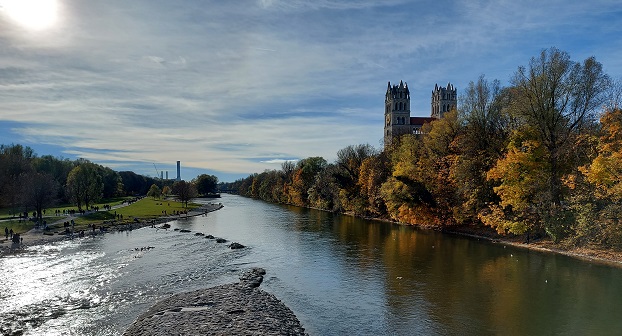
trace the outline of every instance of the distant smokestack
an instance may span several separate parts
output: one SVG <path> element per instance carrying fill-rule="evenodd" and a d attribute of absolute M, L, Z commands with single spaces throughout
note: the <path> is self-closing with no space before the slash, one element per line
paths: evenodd
<path fill-rule="evenodd" d="M 181 180 L 180 173 L 180 161 L 177 161 L 177 176 L 176 180 L 179 181 Z"/>
<path fill-rule="evenodd" d="M 168 171 L 166 171 L 166 180 L 170 179 L 168 177 Z"/>
<path fill-rule="evenodd" d="M 160 178 L 162 181 L 164 176 L 162 170 L 160 173 Z"/>

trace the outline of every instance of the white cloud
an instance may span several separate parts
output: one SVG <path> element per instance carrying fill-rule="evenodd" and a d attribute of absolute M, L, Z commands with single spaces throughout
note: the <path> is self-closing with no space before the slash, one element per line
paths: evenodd
<path fill-rule="evenodd" d="M 429 114 L 429 95 L 434 84 L 450 81 L 460 89 L 483 73 L 489 78 L 505 80 L 541 48 L 555 45 L 581 57 L 588 51 L 611 68 L 620 71 L 622 66 L 611 40 L 617 38 L 621 30 L 603 21 L 616 4 L 610 1 L 570 4 L 559 1 L 536 6 L 534 1 L 453 1 L 423 4 L 411 1 L 315 1 L 247 0 L 243 4 L 215 1 L 164 2 L 115 0 L 100 2 L 66 0 L 62 9 L 63 24 L 48 32 L 28 36 L 0 19 L 0 122 L 15 122 L 15 140 L 61 146 L 70 154 L 120 167 L 131 162 L 173 162 L 180 159 L 186 166 L 238 173 L 252 173 L 274 168 L 282 160 L 320 155 L 331 161 L 338 150 L 350 144 L 369 143 L 377 147 L 382 136 L 382 112 L 386 82 L 407 81 L 411 90 L 413 115 Z M 570 29 L 578 40 L 582 36 L 578 27 L 590 27 L 596 37 L 611 41 L 590 45 L 556 44 L 558 36 Z"/>

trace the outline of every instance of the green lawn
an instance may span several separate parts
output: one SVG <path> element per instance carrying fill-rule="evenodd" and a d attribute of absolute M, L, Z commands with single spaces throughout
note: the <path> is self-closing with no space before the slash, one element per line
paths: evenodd
<path fill-rule="evenodd" d="M 16 219 L 15 220 L 11 219 L 13 220 L 4 221 L 0 222 L 0 232 L 3 237 L 5 233 L 4 228 L 13 229 L 14 233 L 21 233 L 26 232 L 33 228 L 34 226 L 34 222 L 28 221 L 20 221 Z"/>
<path fill-rule="evenodd" d="M 61 212 L 64 210 L 78 210 L 77 206 L 70 204 L 62 204 L 50 208 L 46 208 L 44 216 L 54 216 L 56 210 L 60 210 Z M 91 206 L 98 206 L 102 209 L 104 205 L 109 205 L 114 206 L 120 204 L 127 199 L 131 199 L 134 197 L 117 197 L 115 198 L 102 200 Z M 12 216 L 11 209 L 7 208 L 0 208 L 0 219 L 6 218 L 6 219 L 14 217 Z M 34 209 L 28 209 L 29 214 L 33 214 L 32 213 Z"/>
<path fill-rule="evenodd" d="M 166 210 L 166 215 L 172 215 L 177 211 L 181 212 L 199 207 L 199 204 L 189 203 L 187 208 L 183 206 L 183 203 L 171 200 L 155 200 L 151 198 L 144 198 L 130 205 L 110 211 L 100 211 L 79 217 L 75 220 L 76 230 L 86 230 L 90 224 L 100 225 L 106 222 L 110 224 L 114 221 L 115 224 L 129 223 L 133 222 L 135 217 L 143 220 L 153 219 L 164 215 L 163 211 Z M 0 233 L 4 235 L 4 228 L 13 229 L 15 233 L 20 233 L 25 232 L 33 228 L 35 222 L 29 221 L 20 221 L 16 219 L 12 219 L 7 221 L 0 221 Z M 60 217 L 54 216 L 55 210 L 78 210 L 75 206 L 61 206 L 47 209 L 44 217 L 52 231 L 63 230 L 63 224 L 50 225 L 58 221 L 62 221 L 64 217 Z M 121 203 L 129 197 L 106 200 L 96 204 L 101 210 L 105 204 L 113 206 Z M 10 218 L 8 209 L 0 209 L 0 218 Z M 122 215 L 124 220 L 118 220 L 117 215 Z"/>
<path fill-rule="evenodd" d="M 197 204 L 189 203 L 188 208 L 185 208 L 182 203 L 174 201 L 162 200 L 155 200 L 151 198 L 144 198 L 128 206 L 110 211 L 101 211 L 80 217 L 76 220 L 76 224 L 81 225 L 86 225 L 94 223 L 99 223 L 116 219 L 116 215 L 123 215 L 123 222 L 132 222 L 136 218 L 143 220 L 157 218 L 164 215 L 163 211 L 166 210 L 167 215 L 171 215 L 176 211 L 184 211 L 199 207 L 201 205 Z"/>

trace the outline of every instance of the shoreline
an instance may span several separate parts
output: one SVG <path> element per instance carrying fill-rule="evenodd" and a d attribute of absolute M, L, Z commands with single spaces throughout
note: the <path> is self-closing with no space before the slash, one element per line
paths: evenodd
<path fill-rule="evenodd" d="M 448 234 L 482 240 L 513 247 L 547 253 L 562 255 L 582 260 L 587 262 L 615 267 L 622 268 L 622 251 L 607 250 L 585 247 L 568 247 L 554 243 L 548 239 L 542 239 L 529 243 L 521 242 L 520 235 L 514 239 L 502 236 L 494 237 L 488 236 L 471 232 L 466 232 L 460 229 L 456 230 L 451 228 L 443 228 L 438 231 Z"/>
<path fill-rule="evenodd" d="M 39 229 L 33 229 L 20 235 L 23 240 L 20 244 L 15 244 L 11 243 L 11 238 L 7 239 L 0 239 L 0 257 L 22 252 L 28 247 L 33 246 L 42 245 L 59 241 L 85 238 L 112 232 L 125 231 L 127 226 L 130 225 L 132 230 L 149 226 L 153 226 L 162 224 L 177 220 L 200 216 L 220 209 L 225 206 L 220 203 L 204 204 L 196 209 L 189 210 L 187 214 L 181 215 L 161 216 L 157 218 L 146 220 L 141 220 L 129 224 L 119 225 L 111 230 L 102 232 L 98 231 L 94 232 L 85 232 L 84 237 L 79 237 L 76 233 L 72 239 L 71 236 L 61 233 L 45 233 Z"/>
<path fill-rule="evenodd" d="M 569 247 L 562 245 L 553 243 L 550 239 L 546 238 L 535 240 L 529 243 L 524 243 L 524 236 L 503 236 L 497 233 L 494 229 L 487 227 L 478 227 L 474 225 L 438 226 L 404 223 L 384 218 L 379 218 L 359 216 L 349 213 L 336 213 L 320 209 L 308 207 L 311 209 L 369 220 L 377 221 L 391 224 L 415 227 L 422 230 L 430 230 L 458 236 L 479 239 L 514 247 L 547 253 L 552 253 L 566 256 L 597 264 L 605 265 L 615 267 L 622 268 L 622 251 L 607 250 L 594 247 Z"/>

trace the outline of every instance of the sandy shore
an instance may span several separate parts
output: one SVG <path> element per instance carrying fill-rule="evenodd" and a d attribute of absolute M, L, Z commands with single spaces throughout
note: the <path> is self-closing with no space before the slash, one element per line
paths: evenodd
<path fill-rule="evenodd" d="M 0 256 L 13 253 L 18 253 L 27 247 L 45 244 L 58 241 L 71 239 L 71 237 L 65 234 L 49 232 L 45 233 L 39 229 L 33 229 L 29 231 L 21 234 L 22 244 L 13 244 L 10 239 L 5 239 L 4 235 L 0 240 Z M 170 216 L 164 216 L 151 220 L 141 220 L 131 223 L 132 230 L 153 225 L 159 225 L 168 222 L 189 217 L 201 216 L 207 213 L 221 209 L 224 206 L 220 203 L 214 204 L 207 204 L 189 211 L 187 214 Z M 128 225 L 111 226 L 107 232 L 112 232 L 126 229 Z M 85 236 L 90 236 L 94 233 L 85 231 Z M 104 234 L 99 231 L 95 231 L 95 234 Z M 79 239 L 77 235 L 74 235 L 74 239 Z"/>

